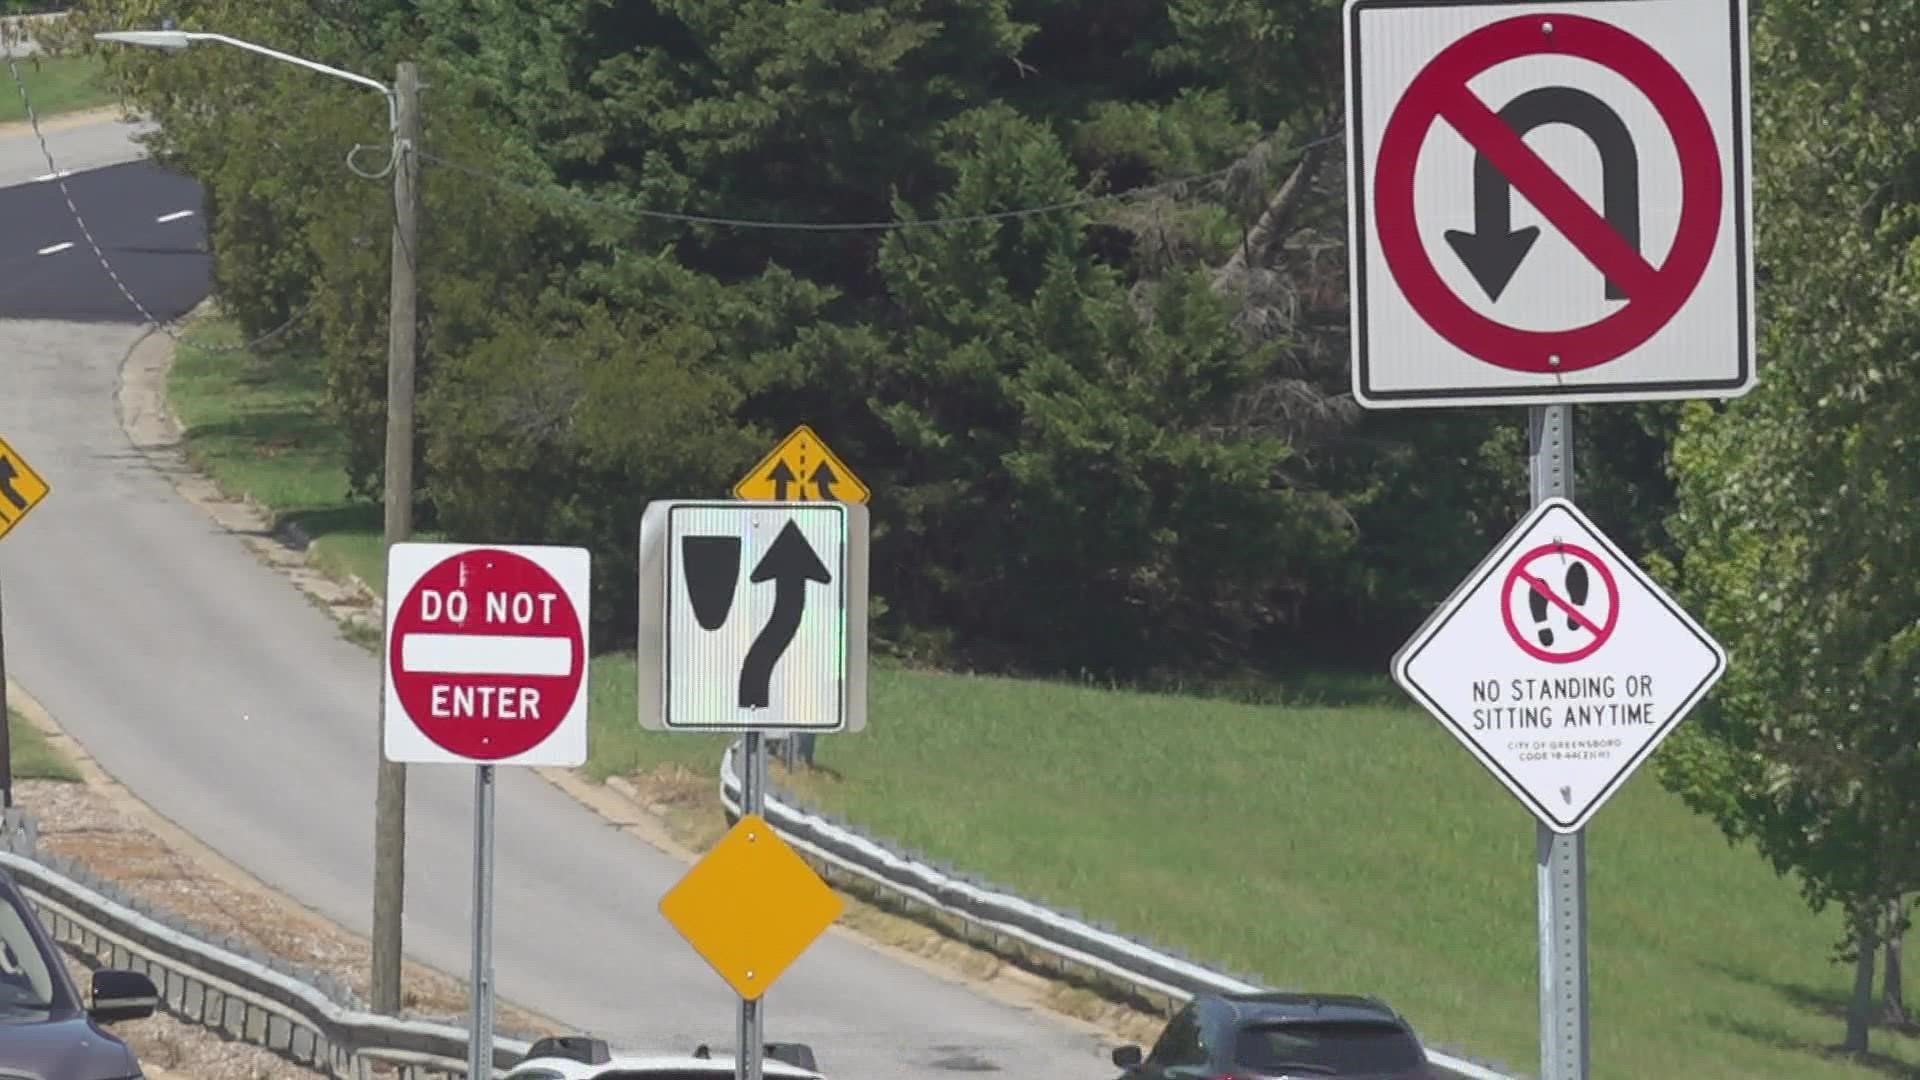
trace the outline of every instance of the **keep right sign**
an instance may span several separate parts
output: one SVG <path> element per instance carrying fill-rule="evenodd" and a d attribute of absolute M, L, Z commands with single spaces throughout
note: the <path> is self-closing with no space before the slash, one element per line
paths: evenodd
<path fill-rule="evenodd" d="M 1507 536 L 1393 659 L 1393 677 L 1548 827 L 1562 833 L 1579 831 L 1717 681 L 1727 665 L 1724 650 L 1569 501 L 1558 498 L 1544 501 Z"/>

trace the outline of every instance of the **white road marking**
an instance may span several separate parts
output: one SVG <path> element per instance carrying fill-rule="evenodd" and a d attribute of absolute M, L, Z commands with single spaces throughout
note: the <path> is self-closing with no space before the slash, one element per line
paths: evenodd
<path fill-rule="evenodd" d="M 71 170 L 63 170 L 56 173 L 51 173 L 43 174 L 34 178 L 33 182 L 46 182 L 71 175 Z"/>
<path fill-rule="evenodd" d="M 40 249 L 37 254 L 43 256 L 52 255 L 66 250 L 74 246 L 74 242 L 64 242 Z"/>
<path fill-rule="evenodd" d="M 167 223 L 193 216 L 194 211 L 190 210 L 182 210 L 160 216 L 155 219 L 157 223 Z"/>

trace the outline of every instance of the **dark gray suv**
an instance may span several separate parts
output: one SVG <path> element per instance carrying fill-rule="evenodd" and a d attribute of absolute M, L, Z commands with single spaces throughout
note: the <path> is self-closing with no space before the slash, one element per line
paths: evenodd
<path fill-rule="evenodd" d="M 1205 1080 L 1336 1077 L 1375 1080 L 1437 1080 L 1415 1031 L 1395 1010 L 1373 997 L 1275 992 L 1239 995 L 1206 994 L 1195 997 L 1170 1019 L 1152 1050 L 1144 1055 L 1138 1045 L 1116 1048 L 1111 1059 L 1125 1071 L 1119 1080 Z"/>
<path fill-rule="evenodd" d="M 131 971 L 100 969 L 92 974 L 89 994 L 83 999 L 57 949 L 10 874 L 0 867 L 0 1077 L 29 1077 L 35 1080 L 138 1080 L 142 1073 L 132 1049 L 99 1025 L 151 1016 L 158 1004 L 158 990 L 147 976 Z"/>

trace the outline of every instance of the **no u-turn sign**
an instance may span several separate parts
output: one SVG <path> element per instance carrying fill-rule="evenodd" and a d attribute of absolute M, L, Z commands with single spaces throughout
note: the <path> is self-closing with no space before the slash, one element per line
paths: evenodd
<path fill-rule="evenodd" d="M 1345 6 L 1353 379 L 1356 399 L 1371 408 L 1624 401 L 1738 396 L 1754 384 L 1746 0 L 1570 0 L 1545 4 L 1491 0 L 1348 0 Z"/>

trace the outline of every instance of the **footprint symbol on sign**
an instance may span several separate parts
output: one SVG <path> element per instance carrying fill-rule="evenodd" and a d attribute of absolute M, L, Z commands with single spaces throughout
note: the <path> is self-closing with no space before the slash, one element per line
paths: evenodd
<path fill-rule="evenodd" d="M 1590 576 L 1584 561 L 1574 559 L 1568 569 L 1565 578 L 1566 600 L 1575 607 L 1583 607 L 1590 590 Z M 1529 606 L 1535 622 L 1541 624 L 1548 623 L 1549 598 L 1536 588 L 1529 591 Z M 1555 639 L 1551 626 L 1541 625 L 1537 634 L 1542 645 L 1550 647 Z M 1568 630 L 1580 628 L 1580 621 L 1569 612 L 1566 619 Z"/>

